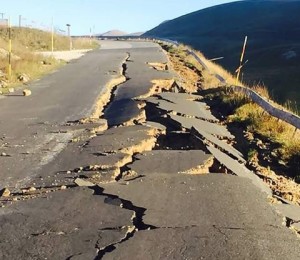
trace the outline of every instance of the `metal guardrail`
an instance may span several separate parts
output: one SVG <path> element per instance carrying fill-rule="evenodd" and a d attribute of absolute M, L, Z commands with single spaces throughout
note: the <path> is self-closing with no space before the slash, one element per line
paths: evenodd
<path fill-rule="evenodd" d="M 230 88 L 234 90 L 242 93 L 249 97 L 250 99 L 262 108 L 268 113 L 272 116 L 277 118 L 293 126 L 297 129 L 300 129 L 300 117 L 292 113 L 276 107 L 267 100 L 259 95 L 258 93 L 251 89 L 246 87 L 240 86 L 227 86 Z M 187 49 L 188 53 L 194 57 L 205 69 L 209 70 L 208 66 L 205 63 L 193 50 Z M 171 44 L 178 46 L 180 45 L 177 41 L 167 40 L 169 39 L 155 38 L 158 40 Z M 221 83 L 226 84 L 226 80 L 220 75 L 218 74 L 214 74 L 215 76 Z"/>
<path fill-rule="evenodd" d="M 239 86 L 229 86 L 236 91 L 242 92 L 243 93 L 247 96 L 254 102 L 261 107 L 272 116 L 277 118 L 288 123 L 298 129 L 300 129 L 300 117 L 292 113 L 276 107 L 267 100 L 251 89 L 245 87 Z"/>

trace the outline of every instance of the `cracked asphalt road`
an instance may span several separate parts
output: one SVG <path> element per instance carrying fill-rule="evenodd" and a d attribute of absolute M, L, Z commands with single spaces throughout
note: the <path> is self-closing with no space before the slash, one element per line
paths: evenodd
<path fill-rule="evenodd" d="M 283 218 L 268 201 L 266 193 L 253 184 L 251 178 L 245 178 L 227 169 L 230 174 L 225 174 L 217 160 L 231 153 L 243 156 L 226 143 L 220 144 L 225 137 L 228 142 L 233 137 L 224 126 L 210 123 L 192 116 L 201 112 L 211 118 L 210 112 L 205 103 L 188 103 L 202 98 L 192 98 L 187 94 L 173 93 L 169 102 L 167 94 L 159 96 L 153 90 L 153 80 L 169 80 L 174 78 L 174 71 L 158 71 L 149 66 L 149 62 L 166 63 L 167 59 L 157 44 L 145 42 L 104 41 L 101 49 L 91 53 L 31 85 L 33 95 L 28 98 L 10 97 L 0 100 L 0 117 L 1 149 L 12 157 L 0 157 L 0 169 L 1 187 L 8 186 L 12 193 L 6 197 L 0 197 L 0 259 L 166 259 L 300 259 L 299 241 L 293 232 L 284 225 Z M 89 116 L 93 106 L 108 82 L 120 74 L 125 75 L 128 80 L 112 89 L 101 120 L 91 123 L 64 125 L 69 121 L 75 121 Z M 156 91 L 179 91 L 174 84 L 168 86 L 157 86 Z M 96 130 L 104 121 L 108 120 L 109 130 Z M 244 171 L 242 175 L 252 174 L 244 166 L 237 169 Z M 201 129 L 202 136 L 193 136 L 197 129 Z M 148 102 L 140 96 L 151 96 Z M 215 149 L 207 149 L 214 144 Z M 218 148 L 218 156 L 213 155 Z"/>
<path fill-rule="evenodd" d="M 127 54 L 127 49 L 133 46 L 130 44 L 118 44 L 110 43 L 113 49 L 106 47 L 88 53 L 80 59 L 72 61 L 64 67 L 57 71 L 29 85 L 28 88 L 32 90 L 32 95 L 28 97 L 17 96 L 18 92 L 13 95 L 0 100 L 0 151 L 12 156 L 10 157 L 0 157 L 0 172 L 1 186 L 11 185 L 18 181 L 30 178 L 33 173 L 33 167 L 36 173 L 39 169 L 44 158 L 48 156 L 47 149 L 53 149 L 53 146 L 65 143 L 72 138 L 73 134 L 52 134 L 51 131 L 58 131 L 65 123 L 86 117 L 91 114 L 94 105 L 99 95 L 107 83 L 112 79 L 117 76 L 121 65 Z M 51 140 L 54 144 L 50 144 Z"/>

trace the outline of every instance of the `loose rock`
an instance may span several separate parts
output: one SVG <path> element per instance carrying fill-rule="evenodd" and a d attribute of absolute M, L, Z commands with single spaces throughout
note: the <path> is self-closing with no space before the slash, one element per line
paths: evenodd
<path fill-rule="evenodd" d="M 18 76 L 18 80 L 24 83 L 28 82 L 30 80 L 29 76 L 24 73 L 23 73 Z"/>
<path fill-rule="evenodd" d="M 30 96 L 32 92 L 30 91 L 32 90 L 24 89 L 23 92 L 23 96 Z"/>
<path fill-rule="evenodd" d="M 88 187 L 95 186 L 95 184 L 89 181 L 83 180 L 85 179 L 77 178 L 76 178 L 74 182 L 79 186 L 84 187 Z"/>
<path fill-rule="evenodd" d="M 0 197 L 9 197 L 10 195 L 10 190 L 6 188 L 5 188 L 1 190 L 0 193 Z"/>

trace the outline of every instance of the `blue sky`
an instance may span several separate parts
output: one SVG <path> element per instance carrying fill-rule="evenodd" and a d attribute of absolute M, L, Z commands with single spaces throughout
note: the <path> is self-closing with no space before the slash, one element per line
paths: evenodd
<path fill-rule="evenodd" d="M 1 0 L 0 13 L 5 13 L 3 18 L 11 17 L 12 25 L 18 25 L 19 21 L 19 15 L 22 15 L 22 24 L 45 29 L 51 27 L 51 21 L 53 16 L 55 27 L 66 31 L 66 23 L 71 24 L 71 35 L 89 34 L 91 27 L 92 33 L 101 33 L 113 29 L 118 29 L 129 33 L 149 30 L 166 20 L 172 19 L 185 14 L 215 5 L 231 2 L 230 0 L 150 0 L 141 1 L 143 0 Z"/>

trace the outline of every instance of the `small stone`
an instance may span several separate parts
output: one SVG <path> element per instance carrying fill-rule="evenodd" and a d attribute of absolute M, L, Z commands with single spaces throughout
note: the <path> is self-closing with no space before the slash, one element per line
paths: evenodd
<path fill-rule="evenodd" d="M 29 76 L 24 73 L 23 73 L 18 76 L 18 80 L 24 83 L 28 82 L 30 80 Z"/>
<path fill-rule="evenodd" d="M 23 91 L 23 96 L 30 96 L 32 94 L 31 90 L 25 89 Z"/>
<path fill-rule="evenodd" d="M 36 188 L 35 187 L 31 187 L 27 190 L 30 192 L 36 191 Z"/>
<path fill-rule="evenodd" d="M 4 152 L 2 152 L 1 155 L 2 157 L 6 157 L 8 155 Z"/>
<path fill-rule="evenodd" d="M 15 197 L 11 200 L 16 201 L 18 201 L 18 199 L 19 198 Z"/>
<path fill-rule="evenodd" d="M 15 89 L 13 88 L 8 88 L 8 92 L 10 93 L 14 93 L 15 91 Z"/>
<path fill-rule="evenodd" d="M 71 171 L 70 170 L 65 173 L 70 174 L 71 174 Z"/>
<path fill-rule="evenodd" d="M 0 193 L 0 197 L 9 197 L 10 195 L 10 190 L 6 188 L 5 188 L 1 190 Z"/>
<path fill-rule="evenodd" d="M 286 162 L 285 162 L 282 160 L 278 160 L 278 164 L 283 165 L 281 166 L 286 166 Z"/>
<path fill-rule="evenodd" d="M 95 184 L 89 181 L 87 181 L 83 179 L 79 178 L 76 178 L 74 182 L 79 186 L 82 187 L 88 187 L 95 186 Z"/>
<path fill-rule="evenodd" d="M 61 190 L 63 190 L 67 189 L 67 186 L 66 185 L 62 185 L 61 188 Z"/>

